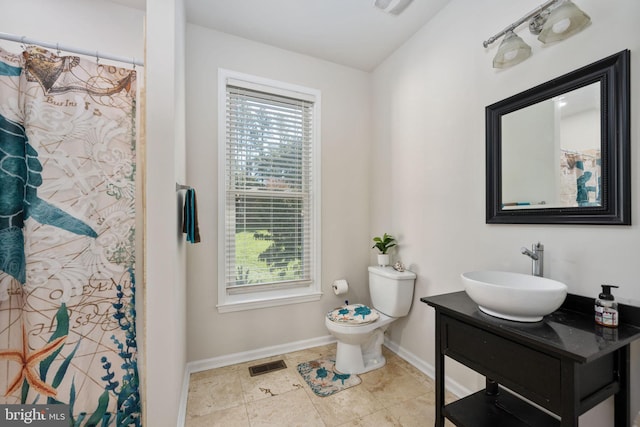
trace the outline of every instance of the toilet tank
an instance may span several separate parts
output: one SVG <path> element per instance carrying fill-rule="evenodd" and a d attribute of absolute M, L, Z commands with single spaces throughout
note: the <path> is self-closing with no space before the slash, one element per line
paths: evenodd
<path fill-rule="evenodd" d="M 407 315 L 410 309 L 413 297 L 416 274 L 410 271 L 399 272 L 391 267 L 368 266 L 369 276 L 369 289 L 373 308 L 391 317 L 402 317 Z"/>

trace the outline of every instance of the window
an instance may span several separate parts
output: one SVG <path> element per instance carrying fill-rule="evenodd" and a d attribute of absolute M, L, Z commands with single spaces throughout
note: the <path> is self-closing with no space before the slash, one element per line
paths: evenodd
<path fill-rule="evenodd" d="M 320 299 L 319 202 L 319 125 L 320 95 L 318 91 L 228 71 L 219 70 L 219 178 L 220 186 L 218 311 L 223 312 L 234 311 L 315 300 Z"/>

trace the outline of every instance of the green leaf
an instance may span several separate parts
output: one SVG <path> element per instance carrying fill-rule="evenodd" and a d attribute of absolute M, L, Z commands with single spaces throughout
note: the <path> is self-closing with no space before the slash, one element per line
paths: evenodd
<path fill-rule="evenodd" d="M 87 427 L 95 427 L 102 421 L 103 417 L 106 412 L 108 406 L 109 400 L 109 395 L 106 390 L 100 397 L 98 402 L 98 406 L 95 411 L 92 415 L 87 421 L 84 426 Z"/>
<path fill-rule="evenodd" d="M 81 424 L 86 414 L 83 413 L 79 414 L 77 421 L 74 417 L 74 407 L 76 398 L 75 383 L 75 376 L 72 381 L 70 392 L 69 409 L 70 425 L 73 427 L 80 427 Z"/>
<path fill-rule="evenodd" d="M 30 387 L 27 381 L 25 380 L 23 380 L 23 382 L 21 392 L 21 404 L 25 404 L 28 393 Z"/>
<path fill-rule="evenodd" d="M 57 388 L 62 381 L 65 375 L 69 365 L 75 354 L 80 344 L 80 339 L 76 345 L 72 352 L 68 355 L 60 366 L 56 374 L 52 383 L 52 387 Z"/>
<path fill-rule="evenodd" d="M 371 248 L 377 248 L 382 254 L 386 254 L 388 250 L 396 245 L 394 237 L 386 233 L 384 233 L 382 237 L 374 237 L 373 240 L 376 244 Z"/>
<path fill-rule="evenodd" d="M 57 324 L 56 329 L 49 339 L 49 343 L 60 337 L 68 335 L 69 327 L 69 316 L 66 308 L 66 304 L 62 303 L 56 314 L 56 320 Z M 46 381 L 46 377 L 50 366 L 65 345 L 61 345 L 58 349 L 40 363 L 39 367 L 40 369 L 40 377 L 42 381 Z"/>
<path fill-rule="evenodd" d="M 101 425 L 101 427 L 108 427 L 112 420 L 113 414 L 109 413 L 106 413 L 103 417 Z"/>
<path fill-rule="evenodd" d="M 75 427 L 81 427 L 82 422 L 86 417 L 87 414 L 83 412 L 84 413 L 80 413 L 77 420 L 75 421 L 74 426 Z"/>
<path fill-rule="evenodd" d="M 51 342 L 60 337 L 68 335 L 69 327 L 69 317 L 67 309 L 65 303 L 62 303 L 56 314 L 56 318 L 57 324 L 56 330 L 49 340 Z"/>

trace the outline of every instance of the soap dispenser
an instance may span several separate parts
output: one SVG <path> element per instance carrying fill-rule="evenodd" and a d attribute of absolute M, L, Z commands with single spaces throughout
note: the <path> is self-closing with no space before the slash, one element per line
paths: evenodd
<path fill-rule="evenodd" d="M 618 305 L 611 293 L 611 288 L 618 288 L 618 286 L 612 285 L 608 285 L 602 284 L 602 292 L 595 301 L 595 320 L 597 324 L 607 327 L 614 328 L 618 326 Z"/>

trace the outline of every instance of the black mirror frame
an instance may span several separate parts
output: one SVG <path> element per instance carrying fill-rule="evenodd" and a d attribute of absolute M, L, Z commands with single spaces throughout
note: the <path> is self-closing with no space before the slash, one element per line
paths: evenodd
<path fill-rule="evenodd" d="M 630 50 L 624 50 L 613 55 L 486 107 L 486 224 L 578 224 L 631 225 L 630 92 Z M 601 133 L 602 175 L 601 186 L 602 206 L 594 207 L 512 209 L 502 209 L 501 116 L 514 111 L 596 82 L 601 82 Z"/>

